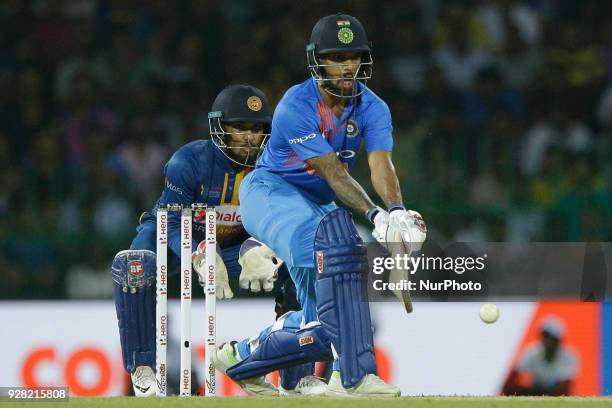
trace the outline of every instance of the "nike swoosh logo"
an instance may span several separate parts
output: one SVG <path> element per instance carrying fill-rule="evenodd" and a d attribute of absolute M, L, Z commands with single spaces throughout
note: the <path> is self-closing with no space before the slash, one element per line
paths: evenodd
<path fill-rule="evenodd" d="M 136 388 L 143 393 L 146 393 L 150 388 L 150 386 L 146 387 L 147 388 L 143 387 L 140 387 L 135 385 L 135 389 Z"/>

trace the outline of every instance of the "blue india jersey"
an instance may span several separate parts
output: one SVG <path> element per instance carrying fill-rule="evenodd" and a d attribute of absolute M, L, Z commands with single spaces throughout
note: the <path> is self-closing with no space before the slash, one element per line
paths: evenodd
<path fill-rule="evenodd" d="M 348 171 L 352 169 L 357 154 L 363 141 L 367 152 L 378 150 L 391 151 L 393 146 L 391 115 L 387 104 L 363 84 L 358 83 L 358 88 L 364 92 L 357 97 L 348 100 L 341 117 L 337 117 L 324 102 L 314 79 L 309 79 L 290 88 L 282 98 L 274 112 L 270 139 L 256 166 L 278 175 L 288 182 L 294 185 L 308 198 L 320 204 L 327 204 L 334 200 L 335 194 L 326 181 L 309 166 L 306 160 L 335 152 Z"/>

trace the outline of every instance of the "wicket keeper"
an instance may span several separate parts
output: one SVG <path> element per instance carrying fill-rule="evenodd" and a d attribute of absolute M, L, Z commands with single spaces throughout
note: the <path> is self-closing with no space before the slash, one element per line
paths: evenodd
<path fill-rule="evenodd" d="M 134 239 L 129 250 L 120 251 L 112 263 L 112 277 L 124 367 L 131 375 L 135 396 L 153 396 L 156 392 L 155 364 L 156 232 L 156 214 L 159 207 L 174 203 L 186 206 L 199 202 L 216 206 L 218 252 L 216 261 L 217 283 L 216 293 L 219 299 L 233 298 L 227 274 L 240 281 L 240 287 L 255 292 L 272 290 L 280 262 L 272 262 L 275 256 L 269 248 L 249 237 L 242 225 L 238 196 L 238 188 L 260 154 L 269 136 L 272 115 L 268 100 L 262 91 L 250 85 L 231 85 L 222 90 L 215 99 L 209 117 L 211 140 L 198 140 L 187 144 L 176 151 L 164 168 L 164 190 L 152 210 L 143 214 Z M 193 265 L 203 286 L 205 223 L 204 210 L 194 212 L 193 223 Z M 180 212 L 168 212 L 169 271 L 176 273 L 180 262 Z M 263 378 L 241 383 L 247 393 L 262 395 L 277 395 L 276 388 Z"/>

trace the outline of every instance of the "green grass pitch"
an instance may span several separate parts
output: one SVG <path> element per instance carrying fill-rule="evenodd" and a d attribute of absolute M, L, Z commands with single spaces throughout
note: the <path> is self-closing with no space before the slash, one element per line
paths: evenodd
<path fill-rule="evenodd" d="M 201 397 L 182 398 L 178 397 L 158 398 L 113 397 L 103 398 L 79 398 L 75 397 L 66 402 L 58 403 L 47 402 L 39 406 L 46 408 L 60 407 L 78 408 L 82 407 L 137 408 L 197 407 L 216 408 L 248 408 L 263 407 L 286 408 L 375 408 L 396 408 L 436 408 L 440 407 L 449 408 L 493 408 L 498 407 L 502 408 L 559 407 L 586 407 L 590 408 L 603 407 L 612 408 L 612 398 L 542 397 L 406 397 L 395 399 L 356 399 L 310 398 L 251 398 L 241 397 L 208 399 Z M 1 404 L 1 408 L 15 406 L 32 406 L 32 403 L 18 403 L 10 402 Z"/>

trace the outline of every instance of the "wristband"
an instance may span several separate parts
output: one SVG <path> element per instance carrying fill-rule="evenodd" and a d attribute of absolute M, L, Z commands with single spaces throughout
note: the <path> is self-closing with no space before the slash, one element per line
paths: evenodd
<path fill-rule="evenodd" d="M 388 212 L 390 213 L 396 210 L 405 210 L 405 208 L 403 204 L 399 203 L 390 203 L 388 207 Z"/>
<path fill-rule="evenodd" d="M 377 207 L 373 207 L 366 212 L 366 216 L 369 221 L 373 224 L 374 224 L 374 219 L 376 216 L 380 211 L 381 210 Z"/>

